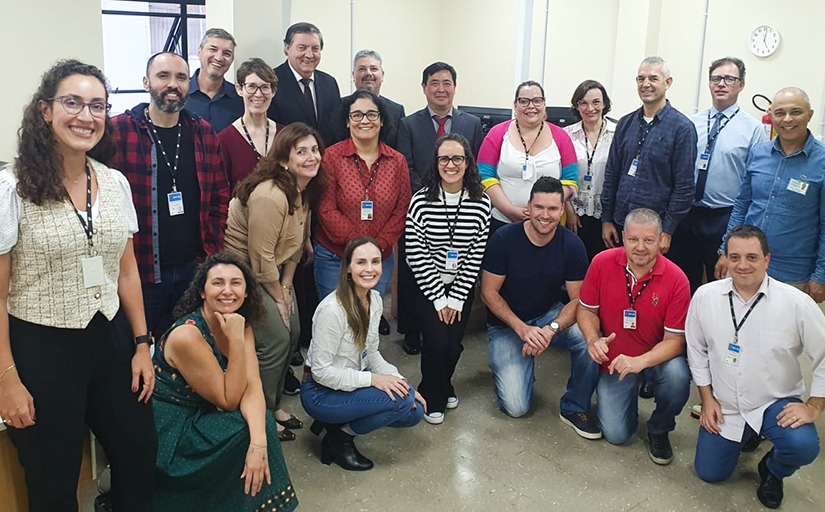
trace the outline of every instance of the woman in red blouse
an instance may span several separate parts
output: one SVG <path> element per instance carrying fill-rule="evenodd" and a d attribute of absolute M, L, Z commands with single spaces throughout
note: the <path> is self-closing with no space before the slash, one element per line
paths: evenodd
<path fill-rule="evenodd" d="M 373 237 L 378 241 L 383 257 L 383 273 L 376 289 L 383 297 L 388 288 L 394 262 L 393 247 L 404 231 L 406 215 L 411 196 L 409 172 L 405 158 L 399 153 L 382 142 L 394 127 L 390 126 L 383 101 L 368 90 L 358 90 L 342 102 L 342 110 L 350 137 L 328 148 L 323 159 L 323 166 L 329 176 L 329 183 L 320 201 L 318 209 L 318 225 L 315 242 L 315 280 L 318 296 L 322 299 L 336 288 L 344 248 L 349 241 L 359 237 Z"/>

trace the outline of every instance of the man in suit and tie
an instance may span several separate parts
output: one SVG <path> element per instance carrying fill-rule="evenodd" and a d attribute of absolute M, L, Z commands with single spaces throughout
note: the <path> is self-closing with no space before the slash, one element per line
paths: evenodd
<path fill-rule="evenodd" d="M 445 134 L 454 133 L 462 134 L 468 141 L 475 157 L 483 140 L 481 121 L 476 117 L 454 108 L 453 103 L 456 87 L 457 72 L 451 65 L 443 62 L 435 62 L 424 69 L 422 76 L 422 89 L 427 101 L 426 107 L 402 119 L 398 130 L 397 150 L 406 156 L 411 176 L 411 186 L 413 193 L 421 188 L 421 181 L 432 162 L 437 139 Z M 399 306 L 398 331 L 406 334 L 403 349 L 410 355 L 420 353 L 420 333 L 413 327 L 419 323 L 410 318 L 409 299 L 404 291 L 415 289 L 416 284 L 413 276 L 405 261 L 403 244 L 399 242 Z"/>
<path fill-rule="evenodd" d="M 392 128 L 386 142 L 391 147 L 397 150 L 397 132 L 401 119 L 406 116 L 404 106 L 391 100 L 385 96 L 380 95 L 380 90 L 383 82 L 384 74 L 382 57 L 378 52 L 368 49 L 363 49 L 354 54 L 352 77 L 356 89 L 367 89 L 379 96 L 384 103 L 388 112 L 387 119 L 382 120 L 386 123 L 389 122 Z"/>
<path fill-rule="evenodd" d="M 330 75 L 316 69 L 320 61 L 324 43 L 319 29 L 311 23 L 300 22 L 288 27 L 284 41 L 284 50 L 287 60 L 274 69 L 279 81 L 278 90 L 268 111 L 268 117 L 284 125 L 299 121 L 318 129 L 327 147 L 340 140 L 337 115 L 340 115 L 340 92 L 336 80 Z"/>

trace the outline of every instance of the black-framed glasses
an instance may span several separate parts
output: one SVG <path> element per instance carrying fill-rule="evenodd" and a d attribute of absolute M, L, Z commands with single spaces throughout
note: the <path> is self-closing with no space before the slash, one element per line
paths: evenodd
<path fill-rule="evenodd" d="M 252 83 L 243 83 L 242 86 L 246 93 L 250 95 L 254 95 L 259 91 L 266 96 L 272 94 L 273 90 L 271 84 L 265 83 L 261 85 L 257 85 Z"/>
<path fill-rule="evenodd" d="M 69 95 L 50 98 L 48 101 L 59 101 L 66 112 L 71 115 L 80 115 L 84 107 L 88 107 L 90 113 L 93 117 L 100 118 L 104 118 L 111 108 L 111 104 L 104 101 L 96 101 L 88 103 L 84 103 L 78 97 Z"/>
<path fill-rule="evenodd" d="M 730 86 L 735 85 L 737 81 L 741 81 L 742 80 L 738 77 L 727 75 L 710 75 L 710 82 L 713 84 L 718 84 L 723 81 L 725 84 Z"/>
<path fill-rule="evenodd" d="M 458 167 L 464 164 L 466 157 L 462 155 L 455 155 L 451 157 L 449 156 L 438 156 L 437 161 L 440 166 L 445 167 L 450 163 Z"/>
<path fill-rule="evenodd" d="M 366 112 L 358 111 L 354 111 L 349 113 L 349 118 L 354 122 L 361 122 L 365 116 L 369 121 L 377 121 L 380 117 L 380 112 L 376 110 L 371 110 Z"/>
<path fill-rule="evenodd" d="M 525 98 L 527 97 L 520 97 L 515 100 L 517 104 L 522 107 L 527 107 L 531 104 L 536 107 L 542 107 L 545 103 L 545 98 L 543 97 Z"/>

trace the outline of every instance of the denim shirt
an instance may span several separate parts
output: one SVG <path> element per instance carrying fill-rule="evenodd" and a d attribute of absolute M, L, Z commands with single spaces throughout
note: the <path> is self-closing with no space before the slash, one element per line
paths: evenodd
<path fill-rule="evenodd" d="M 740 194 L 735 202 L 728 226 L 728 231 L 739 224 L 750 224 L 759 227 L 766 233 L 771 248 L 771 259 L 767 274 L 778 280 L 787 283 L 800 283 L 812 280 L 825 285 L 825 223 L 825 146 L 808 131 L 808 138 L 802 149 L 790 155 L 784 155 L 778 139 L 755 146 L 748 161 L 747 170 Z M 800 187 L 805 187 L 804 193 L 797 191 Z"/>

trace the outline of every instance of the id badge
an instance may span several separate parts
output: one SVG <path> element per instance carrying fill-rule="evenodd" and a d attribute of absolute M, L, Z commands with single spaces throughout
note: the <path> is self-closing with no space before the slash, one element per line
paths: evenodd
<path fill-rule="evenodd" d="M 446 270 L 457 270 L 458 264 L 458 251 L 448 251 L 446 254 L 445 266 Z"/>
<path fill-rule="evenodd" d="M 592 187 L 593 178 L 591 174 L 587 174 L 583 177 L 584 185 L 584 186 L 586 190 L 590 190 Z"/>
<path fill-rule="evenodd" d="M 807 192 L 809 185 L 808 183 L 800 180 L 795 179 L 791 179 L 788 185 L 787 190 L 797 193 L 804 196 Z"/>
<path fill-rule="evenodd" d="M 373 216 L 374 206 L 373 201 L 361 201 L 361 221 L 373 221 Z"/>
<path fill-rule="evenodd" d="M 636 330 L 637 320 L 637 311 L 630 309 L 626 310 L 623 310 L 623 325 L 624 329 L 632 330 Z"/>
<path fill-rule="evenodd" d="M 104 285 L 106 282 L 102 256 L 98 255 L 81 258 L 82 269 L 85 288 Z"/>
<path fill-rule="evenodd" d="M 698 161 L 697 166 L 699 170 L 707 170 L 708 168 L 710 158 L 710 154 L 706 152 L 700 155 Z"/>
<path fill-rule="evenodd" d="M 627 174 L 630 176 L 635 176 L 637 172 L 639 161 L 638 159 L 634 158 L 631 164 Z"/>
<path fill-rule="evenodd" d="M 367 351 L 365 350 L 361 353 L 360 362 L 360 370 L 363 371 L 367 369 Z"/>
<path fill-rule="evenodd" d="M 175 216 L 184 214 L 184 206 L 181 192 L 169 192 L 167 196 L 169 212 L 170 216 Z"/>
<path fill-rule="evenodd" d="M 529 158 L 524 161 L 522 165 L 522 180 L 528 181 L 532 179 L 535 173 L 535 162 Z"/>
<path fill-rule="evenodd" d="M 739 357 L 740 357 L 741 346 L 737 344 L 733 343 L 729 343 L 725 359 L 725 363 L 734 366 L 738 366 Z"/>

